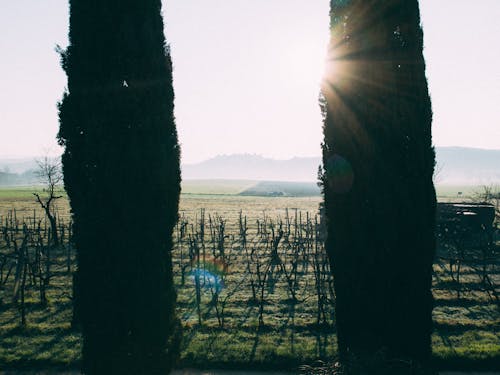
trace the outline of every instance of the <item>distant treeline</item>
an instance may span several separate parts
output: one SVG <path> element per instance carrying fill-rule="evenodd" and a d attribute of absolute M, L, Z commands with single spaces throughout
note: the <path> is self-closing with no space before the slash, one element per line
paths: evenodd
<path fill-rule="evenodd" d="M 29 170 L 22 173 L 18 173 L 0 172 L 0 186 L 9 186 L 30 185 L 39 183 L 39 179 L 36 175 L 34 170 Z"/>

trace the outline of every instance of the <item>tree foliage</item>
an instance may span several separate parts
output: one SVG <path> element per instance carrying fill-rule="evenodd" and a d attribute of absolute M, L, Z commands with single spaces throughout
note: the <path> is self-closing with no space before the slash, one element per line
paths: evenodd
<path fill-rule="evenodd" d="M 59 106 L 60 114 L 59 142 L 66 147 L 63 157 L 64 182 L 70 200 L 74 224 L 74 238 L 77 249 L 78 270 L 75 276 L 75 313 L 78 317 L 83 335 L 83 369 L 86 374 L 161 374 L 168 372 L 176 355 L 179 337 L 178 322 L 174 313 L 175 293 L 173 285 L 171 260 L 172 230 L 176 221 L 180 188 L 179 149 L 173 111 L 172 65 L 168 48 L 165 43 L 160 0 L 110 0 L 104 1 L 70 0 L 70 45 L 62 54 L 62 64 L 68 78 L 68 88 Z"/>
<path fill-rule="evenodd" d="M 432 180 L 435 158 L 431 138 L 432 111 L 425 74 L 425 63 L 422 53 L 423 40 L 417 0 L 331 0 L 331 35 L 326 73 L 322 88 L 324 121 L 323 161 L 325 170 L 324 188 L 328 230 L 327 248 L 334 273 L 336 300 L 336 313 L 340 354 L 343 359 L 350 355 L 361 356 L 381 353 L 390 358 L 403 357 L 426 362 L 431 352 L 432 307 L 431 276 L 434 252 L 435 192 Z"/>

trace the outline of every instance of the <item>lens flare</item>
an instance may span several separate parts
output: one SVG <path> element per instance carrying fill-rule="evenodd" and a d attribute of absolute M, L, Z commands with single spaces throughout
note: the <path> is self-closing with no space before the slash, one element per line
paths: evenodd
<path fill-rule="evenodd" d="M 347 193 L 352 187 L 354 180 L 354 173 L 350 163 L 344 158 L 337 154 L 333 154 L 327 161 L 326 166 L 326 170 L 327 180 L 330 188 L 333 192 L 338 193 Z"/>
<path fill-rule="evenodd" d="M 206 290 L 211 290 L 216 293 L 220 293 L 225 287 L 224 278 L 228 270 L 228 265 L 224 262 L 222 260 L 210 258 L 195 258 L 191 263 L 193 268 L 190 274 L 193 283 L 199 282 L 201 287 Z"/>

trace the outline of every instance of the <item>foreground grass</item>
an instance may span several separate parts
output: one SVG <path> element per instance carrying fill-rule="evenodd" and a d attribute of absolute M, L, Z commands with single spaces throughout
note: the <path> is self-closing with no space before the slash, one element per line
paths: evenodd
<path fill-rule="evenodd" d="M 187 292 L 192 286 L 180 289 L 178 313 L 183 322 L 184 336 L 179 367 L 210 368 L 294 369 L 305 363 L 311 363 L 318 359 L 328 360 L 335 357 L 336 349 L 335 330 L 330 326 L 316 327 L 314 317 L 307 313 L 307 307 L 302 307 L 300 312 L 294 311 L 293 305 L 276 302 L 283 297 L 271 296 L 266 307 L 265 326 L 260 328 L 255 317 L 256 306 L 248 301 L 238 298 L 228 309 L 226 316 L 226 328 L 220 328 L 208 304 L 204 303 L 202 312 L 204 317 L 201 327 L 197 322 L 192 294 Z M 49 295 L 49 304 L 46 308 L 39 305 L 36 293 L 31 291 L 26 302 L 27 312 L 27 326 L 20 327 L 20 313 L 17 306 L 9 303 L 6 292 L 2 291 L 3 300 L 0 306 L 0 369 L 78 368 L 80 359 L 81 343 L 80 333 L 71 328 L 71 300 L 64 283 L 69 283 L 69 278 L 61 269 L 54 279 Z M 441 369 L 454 370 L 499 370 L 500 356 L 500 314 L 497 306 L 484 295 L 470 292 L 460 299 L 456 298 L 452 289 L 443 289 L 444 283 L 435 288 L 436 306 L 434 312 L 435 331 L 432 337 L 434 363 Z M 465 276 L 465 283 L 472 282 L 472 275 Z"/>
<path fill-rule="evenodd" d="M 179 367 L 212 368 L 293 369 L 304 363 L 311 363 L 318 359 L 330 359 L 335 357 L 336 347 L 335 336 L 332 331 L 296 331 L 290 328 L 270 328 L 263 330 L 221 329 L 212 327 L 184 326 L 184 340 Z M 41 323 L 31 322 L 24 328 L 20 328 L 16 323 L 4 324 L 0 330 L 2 341 L 0 348 L 0 368 L 32 369 L 41 368 L 77 368 L 80 360 L 81 340 L 79 333 L 72 330 L 69 323 L 60 321 L 68 313 L 69 309 L 57 312 L 50 306 L 45 313 L 47 320 L 51 317 L 54 321 Z M 451 370 L 499 370 L 500 348 L 498 332 L 478 330 L 441 332 L 433 334 L 433 353 L 434 361 L 439 368 Z M 30 311 L 30 320 L 34 320 L 35 311 Z"/>

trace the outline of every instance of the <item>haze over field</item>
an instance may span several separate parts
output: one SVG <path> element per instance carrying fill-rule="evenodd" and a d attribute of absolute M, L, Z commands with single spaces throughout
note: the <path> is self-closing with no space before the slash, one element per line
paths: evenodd
<path fill-rule="evenodd" d="M 321 157 L 299 157 L 283 160 L 274 159 L 252 154 L 232 154 L 230 155 L 220 155 L 199 163 L 187 164 L 182 165 L 182 174 L 183 180 L 212 180 L 217 179 L 230 180 L 316 182 L 318 167 L 321 162 Z M 437 185 L 483 185 L 500 184 L 500 150 L 492 150 L 457 147 L 436 147 L 437 171 L 435 181 Z M 36 183 L 36 178 L 32 172 L 36 167 L 35 158 L 20 158 L 18 159 L 0 159 L 0 185 L 18 185 Z"/>

